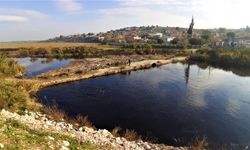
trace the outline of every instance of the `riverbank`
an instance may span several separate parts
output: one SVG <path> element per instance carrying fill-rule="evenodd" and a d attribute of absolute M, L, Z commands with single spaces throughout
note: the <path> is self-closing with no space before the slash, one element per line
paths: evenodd
<path fill-rule="evenodd" d="M 127 56 L 113 56 L 97 58 L 91 58 L 80 60 L 74 62 L 70 65 L 63 68 L 50 71 L 37 76 L 31 79 L 26 79 L 26 81 L 33 82 L 37 83 L 41 89 L 42 88 L 59 84 L 96 77 L 114 74 L 127 72 L 137 70 L 160 66 L 166 64 L 174 62 L 185 61 L 188 57 L 177 57 L 170 55 L 154 55 L 142 56 L 134 55 L 129 57 Z M 127 64 L 128 60 L 131 60 L 131 65 Z"/>
<path fill-rule="evenodd" d="M 221 49 L 209 50 L 203 49 L 205 50 L 200 50 L 196 51 L 196 53 L 191 55 L 190 58 L 191 61 L 202 62 L 203 62 L 216 66 L 223 68 L 240 68 L 244 69 L 250 67 L 250 49 L 248 48 L 240 48 L 231 50 L 225 49 Z"/>
<path fill-rule="evenodd" d="M 158 150 L 187 150 L 189 147 L 177 147 L 169 146 L 161 144 L 152 144 L 141 140 L 133 141 L 129 141 L 124 138 L 120 137 L 115 137 L 108 131 L 104 129 L 95 130 L 91 128 L 85 127 L 81 127 L 77 128 L 70 124 L 63 121 L 57 122 L 53 120 L 48 119 L 46 115 L 39 112 L 34 113 L 34 112 L 25 111 L 23 115 L 18 115 L 20 114 L 10 112 L 3 109 L 0 113 L 0 123 L 2 124 L 0 128 L 0 148 L 10 149 L 14 148 L 27 149 L 59 149 L 63 150 L 74 149 L 85 149 L 108 150 L 106 149 L 115 150 L 147 150 L 151 149 Z"/>

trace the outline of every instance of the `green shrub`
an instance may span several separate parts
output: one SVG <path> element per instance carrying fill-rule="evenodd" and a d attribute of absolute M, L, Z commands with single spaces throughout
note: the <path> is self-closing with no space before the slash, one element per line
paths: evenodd
<path fill-rule="evenodd" d="M 27 109 L 33 109 L 35 105 L 32 105 L 32 103 L 35 100 L 30 97 L 30 93 L 32 90 L 31 85 L 24 86 L 23 83 L 19 82 L 17 82 L 14 80 L 10 80 L 2 78 L 0 78 L 0 106 L 1 110 L 2 108 L 13 111 L 21 111 Z"/>
<path fill-rule="evenodd" d="M 195 54 L 191 55 L 190 60 L 212 63 L 223 67 L 250 67 L 250 49 L 244 48 L 240 49 L 232 50 L 200 50 Z"/>
<path fill-rule="evenodd" d="M 22 75 L 25 73 L 25 69 L 15 61 L 2 56 L 0 58 L 0 106 L 1 110 L 2 108 L 13 111 L 21 111 L 27 109 L 34 110 L 39 108 L 39 106 L 31 96 L 32 93 L 37 90 L 37 88 L 34 84 L 12 78 L 12 77 Z"/>
<path fill-rule="evenodd" d="M 11 77 L 19 75 L 23 75 L 26 72 L 24 68 L 15 61 L 11 59 L 6 58 L 8 57 L 0 56 L 0 76 L 6 76 Z"/>

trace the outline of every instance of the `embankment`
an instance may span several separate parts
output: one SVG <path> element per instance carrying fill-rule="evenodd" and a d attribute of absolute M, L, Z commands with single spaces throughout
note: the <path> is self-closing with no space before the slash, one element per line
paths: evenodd
<path fill-rule="evenodd" d="M 52 77 L 48 79 L 42 77 L 45 76 L 47 75 L 45 74 L 39 78 L 31 79 L 37 82 L 39 84 L 40 88 L 42 88 L 55 85 L 69 82 L 86 79 L 97 77 L 114 74 L 132 71 L 143 69 L 147 69 L 153 67 L 160 66 L 166 64 L 168 64 L 174 62 L 184 61 L 188 58 L 186 57 L 174 57 L 166 59 L 150 60 L 142 60 L 144 61 L 133 62 L 129 65 L 124 65 L 112 67 L 102 68 L 104 69 L 90 70 L 89 72 L 79 73 L 79 72 L 69 75 L 67 75 L 59 77 Z"/>

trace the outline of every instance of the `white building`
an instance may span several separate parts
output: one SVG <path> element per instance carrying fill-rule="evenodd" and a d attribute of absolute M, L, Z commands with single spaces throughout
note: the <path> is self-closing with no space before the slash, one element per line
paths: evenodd
<path fill-rule="evenodd" d="M 142 38 L 138 36 L 134 36 L 133 39 L 136 40 L 141 40 Z"/>
<path fill-rule="evenodd" d="M 106 37 L 100 36 L 99 35 L 98 40 L 103 41 L 105 38 Z"/>
<path fill-rule="evenodd" d="M 166 36 L 166 41 L 168 42 L 172 41 L 175 37 L 171 36 Z"/>
<path fill-rule="evenodd" d="M 150 33 L 152 34 L 148 34 L 153 37 L 157 37 L 162 38 L 163 37 L 163 33 Z"/>

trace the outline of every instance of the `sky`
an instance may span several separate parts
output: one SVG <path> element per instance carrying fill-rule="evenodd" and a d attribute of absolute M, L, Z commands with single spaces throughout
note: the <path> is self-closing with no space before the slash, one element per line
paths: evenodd
<path fill-rule="evenodd" d="M 250 0 L 0 0 L 0 42 L 9 41 L 43 40 L 61 35 L 65 35 L 92 32 L 96 33 L 131 26 L 143 26 L 154 25 L 178 27 L 188 27 L 193 15 L 195 22 L 195 28 L 217 28 L 221 27 L 232 28 L 241 28 L 250 25 L 250 20 L 248 14 L 250 14 Z"/>

